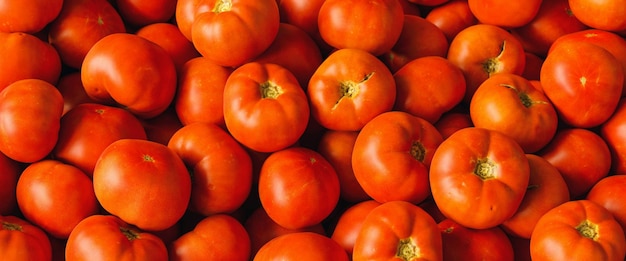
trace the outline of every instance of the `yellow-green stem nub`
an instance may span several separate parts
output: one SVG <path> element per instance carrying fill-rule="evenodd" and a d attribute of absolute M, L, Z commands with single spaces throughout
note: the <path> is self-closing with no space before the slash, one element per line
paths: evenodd
<path fill-rule="evenodd" d="M 220 0 L 218 1 L 217 1 L 213 9 L 212 8 L 212 12 L 216 13 L 220 13 L 230 11 L 232 8 L 232 1 L 230 0 Z"/>
<path fill-rule="evenodd" d="M 478 176 L 481 180 L 486 180 L 490 179 L 495 178 L 495 171 L 496 165 L 488 159 L 486 158 L 484 159 L 478 159 L 475 167 L 474 174 Z"/>
<path fill-rule="evenodd" d="M 419 249 L 411 238 L 408 238 L 404 239 L 400 239 L 397 251 L 396 256 L 397 257 L 404 261 L 409 261 L 414 259 L 418 257 L 419 253 Z"/>
<path fill-rule="evenodd" d="M 599 235 L 598 230 L 598 225 L 593 223 L 588 220 L 586 220 L 580 223 L 576 228 L 576 229 L 579 233 L 581 235 L 584 237 L 594 240 L 594 241 L 598 239 Z"/>
<path fill-rule="evenodd" d="M 283 93 L 283 91 L 281 87 L 273 83 L 273 82 L 268 81 L 261 84 L 260 83 L 260 87 L 261 97 L 264 99 L 268 98 L 271 99 L 275 99 Z"/>

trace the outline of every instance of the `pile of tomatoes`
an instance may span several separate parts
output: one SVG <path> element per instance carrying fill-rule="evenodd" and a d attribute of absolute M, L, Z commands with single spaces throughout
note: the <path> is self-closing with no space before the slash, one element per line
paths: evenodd
<path fill-rule="evenodd" d="M 544 260 L 624 260 L 626 252 L 626 110 L 626 2 L 615 0 L 531 0 L 508 2 L 492 0 L 50 0 L 10 1 L 0 4 L 0 256 L 5 260 Z"/>

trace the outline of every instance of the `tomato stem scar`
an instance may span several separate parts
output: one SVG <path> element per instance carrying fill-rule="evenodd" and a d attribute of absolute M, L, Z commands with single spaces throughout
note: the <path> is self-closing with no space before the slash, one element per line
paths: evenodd
<path fill-rule="evenodd" d="M 592 239 L 593 241 L 597 240 L 599 235 L 598 230 L 598 225 L 588 220 L 585 220 L 575 227 L 579 234 L 586 238 Z"/>
<path fill-rule="evenodd" d="M 135 231 L 131 229 L 122 227 L 119 228 L 122 233 L 130 241 L 132 241 L 139 238 L 139 234 Z"/>
<path fill-rule="evenodd" d="M 6 222 L 2 222 L 2 228 L 6 230 L 15 231 L 22 231 L 22 226 L 18 225 L 18 224 Z"/>
<path fill-rule="evenodd" d="M 397 251 L 396 256 L 397 257 L 405 261 L 409 261 L 414 259 L 414 258 L 418 257 L 418 254 L 419 250 L 414 241 L 410 238 L 405 238 L 407 239 L 400 239 Z"/>
<path fill-rule="evenodd" d="M 474 174 L 478 176 L 481 180 L 486 180 L 490 179 L 495 178 L 495 171 L 496 165 L 487 158 L 483 159 L 478 159 L 474 170 Z"/>

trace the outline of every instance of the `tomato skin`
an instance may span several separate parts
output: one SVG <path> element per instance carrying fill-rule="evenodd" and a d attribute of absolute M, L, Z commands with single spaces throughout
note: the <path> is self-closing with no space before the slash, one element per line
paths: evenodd
<path fill-rule="evenodd" d="M 152 23 L 138 29 L 135 33 L 137 35 L 145 38 L 161 46 L 170 56 L 173 60 L 176 67 L 176 71 L 180 72 L 185 63 L 189 60 L 201 56 L 190 41 L 182 35 L 178 27 L 170 23 L 164 22 L 159 23 Z"/>
<path fill-rule="evenodd" d="M 34 79 L 25 79 L 17 81 L 3 89 L 0 93 L 0 114 L 2 118 L 0 122 L 0 151 L 14 160 L 21 162 L 30 163 L 41 160 L 52 151 L 57 141 L 60 127 L 60 121 L 63 109 L 63 99 L 59 91 L 51 84 L 42 80 Z"/>
<path fill-rule="evenodd" d="M 620 32 L 626 30 L 626 8 L 621 1 L 612 0 L 608 1 L 599 1 L 577 0 L 569 0 L 569 4 L 571 8 L 571 12 L 583 23 L 589 27 L 607 31 Z"/>
<path fill-rule="evenodd" d="M 599 133 L 606 143 L 611 153 L 611 172 L 620 174 L 626 173 L 626 134 L 623 130 L 626 126 L 626 99 L 621 99 L 613 115 L 605 122 L 600 127 Z"/>
<path fill-rule="evenodd" d="M 441 29 L 444 33 L 449 43 L 450 43 L 459 32 L 468 27 L 477 24 L 478 21 L 470 9 L 467 0 L 451 0 L 441 5 L 433 7 L 426 15 L 425 19 L 429 21 Z"/>
<path fill-rule="evenodd" d="M 470 9 L 479 22 L 483 24 L 490 24 L 505 28 L 513 28 L 523 26 L 532 21 L 536 16 L 541 6 L 542 0 L 531 0 L 516 2 L 510 2 L 506 3 L 501 1 L 493 0 L 484 1 L 476 0 L 468 0 L 468 4 Z"/>
<path fill-rule="evenodd" d="M 528 161 L 522 148 L 511 138 L 500 132 L 476 127 L 458 130 L 440 144 L 433 156 L 430 168 L 429 179 L 433 197 L 441 212 L 448 218 L 468 228 L 483 229 L 497 226 L 514 215 L 522 201 L 528 185 L 530 172 Z M 476 201 L 476 197 L 482 200 Z"/>
<path fill-rule="evenodd" d="M 399 257 L 403 260 L 412 260 L 417 257 L 423 260 L 443 260 L 442 245 L 442 240 L 436 224 L 432 217 L 418 206 L 404 201 L 391 201 L 382 204 L 370 211 L 363 221 L 361 229 L 354 244 L 353 257 L 353 261 L 370 260 L 392 260 Z"/>
<path fill-rule="evenodd" d="M 345 251 L 333 240 L 325 236 L 312 232 L 297 232 L 283 235 L 273 239 L 261 247 L 258 252 L 254 257 L 253 261 L 286 260 L 299 260 L 304 261 L 325 260 L 348 261 L 348 257 Z"/>
<path fill-rule="evenodd" d="M 46 233 L 37 226 L 26 220 L 16 216 L 0 216 L 0 252 L 6 260 L 24 261 L 31 260 L 52 260 L 52 249 L 50 241 Z"/>
<path fill-rule="evenodd" d="M 620 195 L 626 186 L 626 175 L 617 174 L 605 177 L 596 183 L 594 185 L 587 194 L 585 198 L 586 199 L 596 203 L 608 210 L 614 217 L 621 227 L 626 231 L 626 205 L 623 200 L 620 200 Z"/>
<path fill-rule="evenodd" d="M 246 231 L 242 224 L 230 215 L 222 214 L 216 214 L 205 217 L 195 226 L 193 230 L 182 235 L 173 242 L 169 249 L 169 260 L 173 261 L 184 260 L 222 260 L 245 261 L 249 260 L 250 254 L 250 240 Z"/>
<path fill-rule="evenodd" d="M 121 139 L 112 143 L 103 151 L 96 164 L 93 174 L 93 184 L 96 197 L 106 211 L 141 229 L 153 231 L 163 230 L 172 226 L 181 218 L 187 209 L 191 193 L 191 179 L 184 163 L 176 153 L 165 145 L 150 141 L 138 139 Z"/>
<path fill-rule="evenodd" d="M 293 25 L 298 27 L 305 31 L 316 43 L 320 51 L 324 56 L 333 49 L 322 39 L 318 25 L 318 15 L 321 7 L 325 0 L 312 0 L 308 1 L 290 0 L 277 0 L 281 22 Z"/>
<path fill-rule="evenodd" d="M 139 0 L 116 0 L 115 3 L 116 8 L 125 22 L 126 23 L 133 26 L 140 27 L 152 24 L 168 22 L 174 15 L 177 1 L 175 0 L 159 0 L 157 1 L 153 0 L 149 1 Z"/>
<path fill-rule="evenodd" d="M 261 204 L 271 218 L 279 225 L 289 229 L 296 229 L 315 225 L 328 217 L 335 207 L 339 199 L 339 182 L 336 172 L 330 163 L 316 151 L 302 147 L 291 147 L 271 154 L 264 162 L 260 171 L 258 185 L 258 192 Z"/>
<path fill-rule="evenodd" d="M 223 98 L 225 123 L 228 130 L 234 138 L 248 148 L 262 152 L 271 152 L 283 149 L 296 143 L 305 131 L 309 119 L 310 111 L 305 92 L 293 74 L 283 67 L 275 64 L 265 64 L 250 62 L 234 70 L 228 78 L 224 90 Z"/>
<path fill-rule="evenodd" d="M 335 130 L 354 131 L 359 130 L 368 122 L 380 113 L 392 110 L 396 95 L 396 86 L 392 74 L 385 64 L 376 57 L 369 53 L 358 49 L 340 49 L 329 55 L 322 63 L 311 77 L 307 90 L 312 116 L 320 125 L 328 129 Z"/>
<path fill-rule="evenodd" d="M 464 227 L 449 219 L 445 219 L 437 224 L 442 236 L 443 261 L 466 260 L 491 260 L 495 261 L 500 260 L 514 260 L 514 254 L 512 245 L 505 232 L 499 227 L 494 227 L 486 229 L 472 229 Z"/>
<path fill-rule="evenodd" d="M 13 215 L 17 209 L 16 190 L 16 186 L 20 175 L 22 171 L 22 168 L 19 163 L 9 158 L 1 152 L 0 154 L 0 180 L 3 180 L 0 184 L 0 198 L 4 199 L 0 203 L 0 216 Z"/>
<path fill-rule="evenodd" d="M 17 200 L 22 214 L 31 222 L 37 225 L 51 235 L 57 238 L 67 238 L 72 230 L 82 219 L 98 213 L 100 209 L 94 193 L 92 183 L 88 176 L 76 167 L 54 160 L 43 160 L 30 164 L 21 174 L 16 189 Z"/>
<path fill-rule="evenodd" d="M 343 211 L 336 224 L 332 234 L 331 238 L 340 244 L 348 254 L 350 258 L 352 256 L 353 250 L 356 239 L 362 227 L 362 225 L 367 215 L 375 208 L 382 204 L 374 200 L 366 200 L 354 204 L 344 211 Z"/>
<path fill-rule="evenodd" d="M 81 76 L 80 72 L 71 72 L 61 76 L 56 86 L 62 95 L 64 103 L 63 115 L 64 115 L 73 108 L 80 104 L 85 103 L 95 103 L 86 93 L 81 80 Z"/>
<path fill-rule="evenodd" d="M 104 37 L 94 44 L 85 57 L 81 69 L 81 77 L 87 94 L 93 99 L 101 103 L 110 104 L 118 104 L 141 118 L 151 118 L 157 116 L 168 108 L 175 95 L 177 82 L 175 66 L 170 56 L 162 47 L 142 37 L 127 33 L 115 33 Z"/>
<path fill-rule="evenodd" d="M 403 200 L 417 205 L 431 194 L 428 182 L 428 174 L 433 155 L 443 139 L 434 126 L 423 119 L 405 112 L 393 111 L 380 114 L 369 122 L 360 132 L 355 142 L 352 157 L 352 164 L 355 177 L 366 193 L 372 198 L 380 202 Z"/>
<path fill-rule="evenodd" d="M 468 127 L 473 127 L 473 123 L 470 116 L 468 112 L 450 111 L 443 114 L 438 121 L 434 123 L 435 128 L 439 131 L 443 138 L 446 139 L 453 133 L 461 129 Z"/>
<path fill-rule="evenodd" d="M 42 30 L 59 15 L 63 5 L 64 0 L 38 0 L 34 1 L 9 1 L 0 6 L 0 32 L 20 32 L 32 34 Z"/>
<path fill-rule="evenodd" d="M 95 261 L 115 259 L 120 260 L 145 260 L 164 261 L 168 260 L 167 249 L 163 241 L 155 235 L 141 230 L 125 222 L 121 219 L 112 215 L 93 215 L 82 220 L 74 229 L 71 233 L 66 244 L 65 256 L 67 261 L 91 260 Z"/>
<path fill-rule="evenodd" d="M 531 259 L 539 261 L 546 260 L 623 260 L 626 254 L 626 241 L 624 237 L 624 233 L 619 224 L 608 211 L 599 205 L 589 200 L 574 200 L 562 204 L 554 208 L 542 216 L 533 231 L 530 241 Z"/>

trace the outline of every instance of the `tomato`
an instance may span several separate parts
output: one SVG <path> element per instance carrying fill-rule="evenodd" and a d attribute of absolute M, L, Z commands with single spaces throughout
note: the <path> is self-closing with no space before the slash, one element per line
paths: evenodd
<path fill-rule="evenodd" d="M 623 131 L 626 126 L 626 99 L 621 99 L 613 115 L 605 122 L 600 126 L 599 133 L 606 143 L 609 148 L 611 155 L 611 170 L 615 173 L 622 174 L 626 173 L 626 132 Z"/>
<path fill-rule="evenodd" d="M 405 112 L 394 111 L 381 114 L 369 122 L 360 132 L 355 142 L 352 157 L 352 164 L 355 177 L 366 193 L 372 198 L 380 202 L 402 200 L 417 204 L 427 198 L 430 194 L 428 175 L 433 155 L 443 139 L 434 126 L 425 120 Z"/>
<path fill-rule="evenodd" d="M 60 129 L 57 142 L 52 152 L 54 158 L 74 166 L 78 168 L 90 177 L 93 175 L 94 168 L 100 155 L 105 148 L 115 141 L 126 138 L 141 139 L 147 139 L 146 132 L 138 119 L 132 114 L 126 110 L 120 108 L 94 103 L 84 103 L 78 105 L 65 114 L 60 121 Z"/>
<path fill-rule="evenodd" d="M 163 241 L 155 235 L 137 228 L 112 215 L 92 215 L 82 220 L 72 231 L 66 244 L 66 249 L 65 256 L 67 261 L 90 260 L 108 260 L 112 259 L 123 260 L 149 260 L 153 261 L 162 260 L 168 260 L 168 256 L 167 249 Z"/>
<path fill-rule="evenodd" d="M 623 260 L 626 254 L 626 241 L 624 237 L 624 233 L 619 224 L 608 211 L 599 205 L 588 200 L 577 200 L 564 203 L 554 208 L 542 216 L 537 223 L 530 240 L 530 249 L 532 260 L 540 261 L 545 260 Z"/>
<path fill-rule="evenodd" d="M 188 22 L 191 21 L 190 32 L 189 36 L 199 53 L 220 65 L 236 67 L 244 64 L 264 52 L 274 40 L 278 32 L 280 20 L 278 5 L 275 0 L 238 0 L 234 1 L 208 0 L 186 0 L 178 2 L 178 6 L 195 5 L 196 9 L 190 9 L 191 13 L 183 14 L 181 10 L 180 18 L 186 17 L 178 22 L 181 31 L 187 30 Z M 186 2 L 194 2 L 192 4 Z"/>
<path fill-rule="evenodd" d="M 182 260 L 220 260 L 247 261 L 250 257 L 250 240 L 246 231 L 242 224 L 231 216 L 224 214 L 217 214 L 208 216 L 200 221 L 193 230 L 186 233 L 181 236 L 174 241 L 169 249 L 169 260 L 173 261 Z"/>
<path fill-rule="evenodd" d="M 404 22 L 402 28 L 402 33 L 391 50 L 383 54 L 381 58 L 383 62 L 387 65 L 392 73 L 394 73 L 411 61 L 417 58 L 432 56 L 446 57 L 448 47 L 448 41 L 445 35 L 441 29 L 429 21 L 421 17 L 413 15 L 405 15 Z"/>
<path fill-rule="evenodd" d="M 465 94 L 466 88 L 466 82 L 462 71 L 456 66 L 443 57 L 435 56 L 425 56 L 410 61 L 394 74 L 397 92 L 394 107 L 395 110 L 404 111 L 424 119 L 431 123 L 437 122 L 442 115 L 457 106 L 462 100 Z"/>
<path fill-rule="evenodd" d="M 476 90 L 486 79 L 495 74 L 500 73 L 511 73 L 521 75 L 525 67 L 525 52 L 520 42 L 512 34 L 500 27 L 494 25 L 484 24 L 476 24 L 468 27 L 459 32 L 450 44 L 447 57 L 450 62 L 457 66 L 463 71 L 467 85 L 464 101 L 468 104 Z"/>
<path fill-rule="evenodd" d="M 413 204 L 403 201 L 390 201 L 372 209 L 362 222 L 360 231 L 354 244 L 353 255 L 353 261 L 368 260 L 390 260 L 394 259 L 409 260 L 421 259 L 422 260 L 442 260 L 442 240 L 438 230 L 437 225 L 431 216 L 419 207 Z"/>
<path fill-rule="evenodd" d="M 626 7 L 622 1 L 614 0 L 600 1 L 578 0 L 569 0 L 569 4 L 571 8 L 571 11 L 581 22 L 590 27 L 602 30 L 609 31 L 620 32 L 626 30 Z"/>
<path fill-rule="evenodd" d="M 328 129 L 337 130 L 355 131 L 359 130 L 368 122 L 380 113 L 391 110 L 395 101 L 396 93 L 396 85 L 391 72 L 378 58 L 367 52 L 357 49 L 340 49 L 328 56 L 317 69 L 310 79 L 307 91 L 313 118 L 322 126 Z"/>
<path fill-rule="evenodd" d="M 499 225 L 514 215 L 522 201 L 528 186 L 530 173 L 529 163 L 522 148 L 511 138 L 500 132 L 476 127 L 472 127 L 459 130 L 442 142 L 433 155 L 429 175 L 430 185 L 435 202 L 444 215 L 463 226 L 476 229 L 484 229 Z"/>
<path fill-rule="evenodd" d="M 41 160 L 52 151 L 58 139 L 60 124 L 63 108 L 63 98 L 59 91 L 51 84 L 42 80 L 34 79 L 26 79 L 16 81 L 0 91 L 0 115 L 2 115 L 0 122 L 0 151 L 13 160 L 30 163 Z"/>
<path fill-rule="evenodd" d="M 622 65 L 612 54 L 603 48 L 586 42 L 562 42 L 552 48 L 544 61 L 540 74 L 540 81 L 546 96 L 551 100 L 559 115 L 560 120 L 573 127 L 588 128 L 598 126 L 609 118 L 613 113 L 622 95 L 624 76 Z M 579 63 L 582 59 L 586 63 Z"/>
<path fill-rule="evenodd" d="M 501 226 L 508 234 L 518 237 L 529 239 L 536 224 L 541 216 L 553 208 L 570 200 L 568 187 L 558 169 L 545 159 L 535 154 L 527 154 L 530 170 L 529 184 L 523 200 L 516 212 L 512 217 L 502 223 Z"/>
<path fill-rule="evenodd" d="M 459 130 L 468 127 L 473 127 L 473 123 L 470 115 L 468 112 L 454 111 L 450 111 L 443 114 L 438 121 L 434 123 L 435 128 L 438 130 L 444 139 L 447 139 L 450 135 Z"/>
<path fill-rule="evenodd" d="M 155 117 L 167 109 L 174 97 L 176 90 L 176 68 L 168 53 L 160 46 L 142 37 L 127 33 L 118 33 L 105 36 L 90 49 L 85 58 L 81 70 L 81 77 L 87 94 L 93 99 L 101 103 L 113 103 L 121 105 L 139 117 L 144 118 Z"/>
<path fill-rule="evenodd" d="M 626 205 L 623 200 L 620 199 L 622 191 L 626 188 L 626 175 L 611 175 L 600 180 L 596 183 L 593 186 L 584 198 L 600 205 L 609 211 L 624 230 L 626 230 Z"/>
<path fill-rule="evenodd" d="M 168 22 L 174 15 L 177 2 L 176 0 L 159 0 L 157 1 L 153 0 L 149 1 L 143 0 L 116 0 L 115 3 L 116 8 L 125 22 L 129 25 L 137 27 L 140 27 L 152 24 Z"/>
<path fill-rule="evenodd" d="M 327 237 L 313 232 L 298 232 L 287 234 L 274 238 L 261 247 L 252 260 L 256 261 L 283 260 L 296 260 L 305 261 L 324 260 L 345 261 L 349 261 L 347 254 L 338 243 Z"/>
<path fill-rule="evenodd" d="M 540 91 L 531 85 L 530 81 L 521 76 L 510 73 L 500 73 L 492 76 L 483 82 L 475 92 L 470 103 L 470 115 L 474 126 L 499 131 L 506 134 L 517 142 L 526 153 L 533 153 L 547 145 L 552 139 L 557 131 L 558 119 L 556 111 L 550 100 Z"/>
<path fill-rule="evenodd" d="M 560 129 L 551 142 L 542 150 L 538 154 L 557 168 L 563 177 L 569 189 L 571 199 L 576 199 L 585 195 L 594 184 L 609 174 L 611 163 L 611 155 L 608 146 L 604 140 L 597 134 L 588 129 L 578 128 Z"/>
<path fill-rule="evenodd" d="M 64 0 L 36 0 L 34 1 L 10 1 L 3 3 L 0 7 L 0 32 L 22 32 L 31 34 L 36 33 L 42 30 L 52 21 L 58 16 L 63 5 Z"/>
<path fill-rule="evenodd" d="M 448 41 L 450 43 L 459 32 L 466 28 L 478 23 L 478 21 L 470 9 L 467 0 L 452 0 L 434 7 L 426 14 L 425 19 L 432 23 L 442 30 Z"/>
<path fill-rule="evenodd" d="M 468 4 L 470 9 L 479 22 L 483 24 L 489 24 L 498 26 L 504 28 L 512 28 L 524 26 L 533 20 L 537 14 L 543 1 L 541 0 L 531 0 L 515 2 L 505 2 L 494 0 L 485 1 L 473 0 L 468 0 Z"/>
<path fill-rule="evenodd" d="M 118 12 L 107 0 L 64 0 L 61 12 L 57 18 L 50 24 L 48 34 L 48 42 L 58 51 L 61 61 L 66 65 L 72 68 L 80 69 L 83 61 L 90 48 L 98 41 L 109 34 L 126 32 L 125 24 Z"/>
<path fill-rule="evenodd" d="M 0 73 L 0 91 L 13 82 L 24 79 L 40 79 L 54 85 L 58 81 L 61 71 L 61 62 L 58 54 L 52 46 L 32 35 L 24 33 L 4 33 L 0 32 L 0 57 L 3 57 L 0 61 L 0 68 L 4 68 Z"/>
<path fill-rule="evenodd" d="M 338 131 L 328 130 L 323 133 L 322 136 L 317 144 L 317 151 L 329 161 L 336 171 L 339 179 L 340 187 L 340 198 L 348 202 L 358 202 L 370 199 L 370 197 L 363 189 L 356 179 L 351 162 L 354 146 L 359 133 L 358 131 Z"/>
<path fill-rule="evenodd" d="M 293 25 L 305 31 L 316 43 L 319 47 L 321 53 L 326 54 L 333 49 L 322 39 L 318 25 L 318 15 L 321 7 L 325 0 L 311 0 L 307 1 L 293 0 L 277 0 L 281 22 Z"/>
<path fill-rule="evenodd" d="M 296 143 L 307 127 L 310 111 L 305 92 L 291 72 L 283 67 L 275 64 L 264 64 L 252 62 L 235 69 L 228 78 L 223 93 L 223 98 L 225 125 L 234 138 L 245 146 L 257 151 L 270 152 L 281 150 Z"/>
<path fill-rule="evenodd" d="M 135 34 L 145 38 L 161 46 L 170 56 L 173 60 L 177 70 L 179 73 L 186 62 L 193 58 L 199 57 L 200 55 L 190 41 L 184 37 L 176 25 L 170 23 L 162 22 L 160 23 L 152 23 L 138 29 Z"/>
<path fill-rule="evenodd" d="M 473 229 L 464 227 L 450 219 L 446 219 L 438 223 L 438 227 L 441 233 L 442 238 L 443 258 L 444 261 L 462 260 L 494 260 L 492 261 L 514 260 L 514 254 L 512 244 L 503 230 L 499 227 L 495 227 L 484 229 Z"/>
<path fill-rule="evenodd" d="M 139 119 L 146 133 L 147 139 L 159 143 L 166 145 L 176 131 L 183 127 L 182 123 L 180 121 L 177 116 L 173 107 L 168 107 L 168 109 L 155 117 L 147 119 Z"/>
<path fill-rule="evenodd" d="M 320 154 L 313 150 L 302 147 L 292 147 L 272 153 L 264 162 L 260 171 L 258 185 L 258 196 L 263 207 L 272 220 L 281 226 L 290 229 L 296 229 L 315 225 L 328 217 L 335 207 L 339 199 L 339 182 L 336 172 L 331 164 Z"/>
<path fill-rule="evenodd" d="M 22 214 L 31 222 L 38 226 L 54 237 L 61 238 L 67 238 L 72 230 L 82 219 L 98 213 L 100 209 L 93 190 L 93 186 L 89 176 L 76 167 L 54 160 L 43 160 L 29 165 L 21 174 L 16 189 L 17 202 Z"/>
<path fill-rule="evenodd" d="M 186 166 L 192 173 L 192 180 L 191 197 L 189 209 L 206 216 L 218 213 L 230 213 L 241 207 L 250 194 L 252 183 L 252 162 L 250 157 L 240 144 L 224 130 L 215 124 L 198 122 L 184 126 L 174 133 L 167 145 L 184 161 Z"/>
<path fill-rule="evenodd" d="M 0 198 L 4 199 L 0 203 L 0 216 L 11 215 L 17 210 L 16 189 L 17 182 L 22 170 L 21 166 L 15 161 L 9 158 L 1 152 L 0 155 L 0 180 L 3 180 L 0 184 Z"/>
<path fill-rule="evenodd" d="M 191 179 L 183 161 L 174 151 L 162 144 L 150 141 L 138 139 L 120 139 L 110 144 L 102 153 L 95 166 L 93 174 L 93 184 L 96 197 L 106 211 L 119 217 L 126 222 L 145 230 L 154 231 L 162 230 L 172 226 L 181 218 L 187 209 L 191 193 Z"/>
<path fill-rule="evenodd" d="M 59 91 L 63 97 L 64 105 L 63 111 L 63 115 L 78 105 L 84 103 L 95 103 L 86 93 L 81 80 L 81 76 L 80 72 L 71 72 L 61 76 L 56 86 Z"/>
<path fill-rule="evenodd" d="M 348 254 L 350 258 L 352 256 L 353 250 L 356 239 L 362 227 L 362 225 L 367 215 L 375 208 L 382 204 L 374 200 L 365 200 L 367 201 L 362 201 L 351 206 L 349 208 L 342 212 L 334 228 L 331 238 L 340 244 Z"/>
<path fill-rule="evenodd" d="M 398 0 L 378 0 L 368 1 L 346 0 L 325 0 L 318 13 L 318 26 L 322 39 L 331 46 L 337 49 L 349 48 L 362 50 L 370 53 L 376 56 L 380 55 L 390 50 L 398 40 L 401 34 L 404 21 L 404 11 Z"/>
<path fill-rule="evenodd" d="M 52 256 L 52 250 L 50 240 L 43 230 L 28 221 L 16 216 L 0 216 L 0 253 L 2 253 L 2 258 L 8 260 L 20 261 L 35 260 L 51 260 Z"/>

